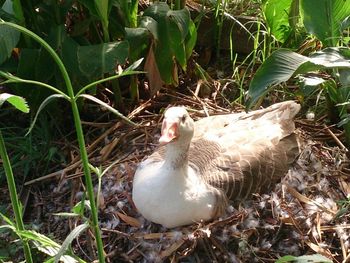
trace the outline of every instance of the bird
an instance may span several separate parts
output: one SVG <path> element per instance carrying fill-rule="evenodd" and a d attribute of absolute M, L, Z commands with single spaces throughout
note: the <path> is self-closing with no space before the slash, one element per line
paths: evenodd
<path fill-rule="evenodd" d="M 212 220 L 224 215 L 230 202 L 237 204 L 247 199 L 254 193 L 265 193 L 285 175 L 300 153 L 300 147 L 294 121 L 295 116 L 299 112 L 301 105 L 293 101 L 287 101 L 274 104 L 266 108 L 253 111 L 209 116 L 196 121 L 191 118 L 185 107 L 181 106 L 174 106 L 167 109 L 164 114 L 158 148 L 149 156 L 139 163 L 134 174 L 132 196 L 133 201 L 138 211 L 145 219 L 168 228 L 172 228 Z"/>

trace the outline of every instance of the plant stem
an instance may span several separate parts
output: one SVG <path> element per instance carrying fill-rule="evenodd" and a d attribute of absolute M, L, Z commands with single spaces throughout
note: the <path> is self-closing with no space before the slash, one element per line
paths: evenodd
<path fill-rule="evenodd" d="M 82 161 L 85 180 L 88 196 L 90 201 L 92 218 L 92 227 L 94 231 L 97 247 L 98 253 L 99 263 L 104 263 L 105 261 L 102 238 L 98 224 L 98 214 L 94 194 L 87 152 L 85 147 L 85 143 L 81 121 L 79 112 L 73 89 L 72 84 L 67 71 L 63 63 L 56 52 L 52 49 L 50 45 L 37 35 L 29 30 L 23 27 L 13 23 L 7 22 L 0 22 L 0 26 L 2 24 L 10 26 L 31 37 L 42 45 L 48 52 L 52 57 L 58 66 L 66 85 L 68 96 L 70 97 L 70 101 L 72 109 L 75 127 Z"/>
<path fill-rule="evenodd" d="M 3 164 L 7 180 L 8 186 L 10 192 L 10 196 L 13 209 L 15 217 L 16 225 L 17 229 L 22 231 L 25 230 L 24 225 L 22 218 L 22 213 L 17 194 L 16 186 L 11 165 L 6 149 L 3 137 L 1 131 L 0 132 L 0 155 L 3 162 Z M 30 248 L 28 242 L 28 241 L 21 239 L 23 243 L 23 247 L 26 261 L 28 263 L 32 263 L 33 261 Z"/>

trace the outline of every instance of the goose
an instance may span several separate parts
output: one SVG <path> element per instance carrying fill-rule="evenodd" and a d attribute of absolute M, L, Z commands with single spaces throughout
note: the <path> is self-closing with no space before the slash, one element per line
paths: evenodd
<path fill-rule="evenodd" d="M 159 142 L 160 146 L 148 157 L 139 164 L 134 174 L 132 196 L 133 201 L 138 211 L 144 218 L 167 228 L 171 228 L 214 219 L 222 216 L 225 212 L 230 200 L 236 203 L 242 202 L 253 193 L 264 193 L 280 180 L 287 172 L 290 166 L 296 159 L 299 153 L 299 145 L 295 131 L 294 118 L 300 109 L 300 105 L 293 101 L 285 101 L 260 110 L 223 115 L 209 116 L 194 122 L 185 108 L 177 106 L 168 108 L 165 112 Z"/>

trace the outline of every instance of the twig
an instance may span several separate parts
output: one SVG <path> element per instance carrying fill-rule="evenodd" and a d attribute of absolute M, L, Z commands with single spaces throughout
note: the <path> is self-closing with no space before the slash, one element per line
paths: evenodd
<path fill-rule="evenodd" d="M 323 125 L 325 129 L 326 129 L 329 134 L 334 140 L 341 149 L 348 151 L 348 150 L 345 146 L 332 131 L 324 124 L 325 125 Z"/>

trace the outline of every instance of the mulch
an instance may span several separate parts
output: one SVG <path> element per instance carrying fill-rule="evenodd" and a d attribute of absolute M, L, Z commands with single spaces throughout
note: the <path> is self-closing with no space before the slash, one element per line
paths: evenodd
<path fill-rule="evenodd" d="M 320 254 L 335 262 L 350 262 L 350 163 L 347 156 L 347 150 L 341 143 L 342 134 L 334 127 L 327 127 L 324 123 L 324 119 L 307 120 L 301 113 L 296 122 L 300 135 L 303 139 L 304 146 L 300 157 L 282 180 L 270 193 L 262 195 L 256 194 L 249 200 L 236 207 L 230 206 L 225 216 L 212 222 L 198 222 L 189 226 L 167 229 L 159 225 L 146 221 L 136 210 L 131 197 L 133 175 L 138 163 L 156 148 L 161 120 L 161 112 L 170 104 L 186 105 L 194 119 L 213 114 L 222 114 L 243 109 L 238 105 L 232 105 L 221 99 L 219 92 L 217 98 L 205 99 L 199 97 L 197 91 L 188 95 L 172 92 L 161 96 L 156 100 L 145 101 L 127 116 L 138 125 L 134 127 L 122 122 L 100 123 L 84 122 L 84 128 L 87 132 L 87 148 L 91 164 L 95 166 L 109 169 L 102 179 L 99 206 L 99 216 L 107 262 L 274 262 L 279 258 L 286 255 L 294 256 Z M 77 149 L 71 148 L 71 162 L 61 170 L 25 183 L 29 193 L 29 200 L 26 212 L 31 222 L 36 222 L 40 233 L 49 235 L 62 242 L 65 238 L 82 220 L 75 218 L 64 218 L 53 214 L 60 212 L 69 212 L 74 205 L 82 199 L 84 192 L 82 168 Z M 93 232 L 87 231 L 76 239 L 72 246 L 75 253 L 91 263 L 95 257 Z M 97 179 L 94 174 L 95 189 L 97 193 Z"/>

